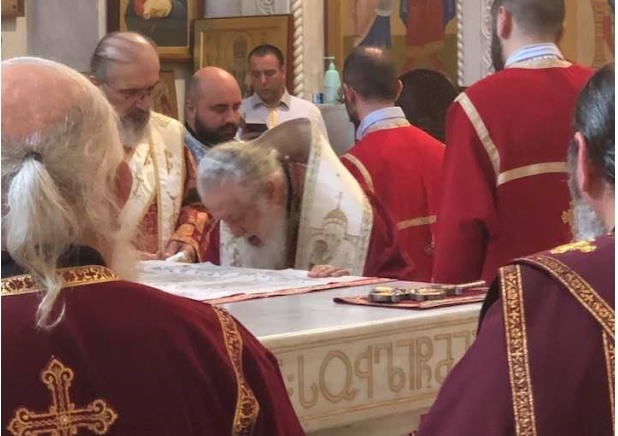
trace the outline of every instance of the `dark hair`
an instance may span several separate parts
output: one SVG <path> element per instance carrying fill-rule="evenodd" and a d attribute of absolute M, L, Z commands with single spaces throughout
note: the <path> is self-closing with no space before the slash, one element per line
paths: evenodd
<path fill-rule="evenodd" d="M 95 49 L 90 62 L 91 73 L 98 81 L 105 81 L 107 78 L 107 71 L 109 63 L 128 63 L 133 62 L 136 48 L 141 48 L 137 44 L 131 37 L 137 35 L 145 39 L 153 48 L 156 53 L 157 47 L 155 42 L 150 38 L 138 32 L 118 32 L 112 32 L 104 36 L 98 43 Z"/>
<path fill-rule="evenodd" d="M 343 82 L 366 100 L 393 101 L 397 98 L 397 85 L 398 77 L 395 63 L 389 54 L 383 49 L 379 47 L 365 47 L 356 47 L 346 59 L 343 68 Z"/>
<path fill-rule="evenodd" d="M 563 23 L 565 19 L 565 5 L 564 0 L 494 0 L 491 11 L 495 21 L 499 6 L 504 6 L 511 14 L 515 22 L 527 33 L 538 36 L 561 35 L 563 28 Z"/>
<path fill-rule="evenodd" d="M 269 44 L 265 44 L 256 47 L 251 50 L 248 56 L 248 60 L 255 56 L 256 57 L 263 57 L 270 54 L 274 55 L 278 59 L 280 67 L 283 67 L 285 63 L 284 56 L 281 50 L 275 46 Z"/>
<path fill-rule="evenodd" d="M 576 107 L 574 121 L 574 130 L 581 133 L 586 140 L 588 157 L 594 166 L 600 170 L 604 179 L 614 188 L 615 185 L 615 68 L 613 63 L 600 68 L 590 79 L 580 94 Z M 569 163 L 575 162 L 578 150 L 577 143 L 572 141 L 568 151 Z"/>

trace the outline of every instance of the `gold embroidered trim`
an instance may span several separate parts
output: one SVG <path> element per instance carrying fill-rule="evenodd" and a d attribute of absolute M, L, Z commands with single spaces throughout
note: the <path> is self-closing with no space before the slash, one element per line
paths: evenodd
<path fill-rule="evenodd" d="M 397 225 L 398 230 L 403 230 L 407 228 L 412 227 L 418 226 L 427 225 L 435 223 L 437 219 L 436 214 L 431 216 L 421 217 L 409 219 L 408 220 L 400 221 Z"/>
<path fill-rule="evenodd" d="M 497 185 L 499 186 L 505 183 L 526 177 L 544 174 L 555 173 L 562 173 L 566 172 L 566 166 L 565 162 L 550 162 L 546 163 L 533 164 L 505 171 L 498 175 Z"/>
<path fill-rule="evenodd" d="M 468 117 L 488 155 L 497 179 L 500 171 L 500 156 L 498 150 L 489 133 L 486 126 L 476 108 L 468 96 L 463 92 L 456 99 Z"/>
<path fill-rule="evenodd" d="M 584 253 L 588 253 L 592 252 L 596 250 L 596 245 L 594 245 L 592 240 L 585 240 L 571 243 L 560 246 L 550 250 L 550 253 L 555 254 L 562 254 L 573 251 L 578 251 Z"/>
<path fill-rule="evenodd" d="M 557 68 L 567 68 L 571 66 L 571 63 L 560 59 L 534 59 L 530 60 L 524 61 L 510 65 L 508 68 L 536 69 Z"/>
<path fill-rule="evenodd" d="M 535 419 L 532 385 L 530 374 L 526 327 L 520 266 L 510 265 L 501 269 L 500 274 L 501 285 L 503 292 L 503 304 L 507 351 L 507 356 L 512 396 L 516 436 L 533 436 L 537 434 Z"/>
<path fill-rule="evenodd" d="M 160 251 L 165 249 L 163 238 L 164 234 L 162 219 L 163 207 L 162 200 L 163 202 L 158 159 L 159 156 L 155 150 L 156 145 L 154 143 L 151 131 L 149 127 L 148 140 L 150 149 L 150 153 L 154 167 L 155 183 L 155 187 L 154 192 L 156 192 L 157 212 L 157 225 L 158 247 Z"/>
<path fill-rule="evenodd" d="M 65 366 L 58 360 L 52 357 L 47 367 L 41 374 L 41 379 L 51 393 L 51 399 L 52 403 L 47 412 L 33 412 L 24 407 L 18 408 L 7 428 L 14 436 L 22 436 L 55 435 L 60 436 L 77 435 L 80 429 L 85 429 L 99 435 L 106 434 L 119 415 L 102 399 L 97 399 L 85 407 L 78 408 L 70 401 L 69 391 L 74 375 L 73 370 Z"/>
<path fill-rule="evenodd" d="M 612 418 L 612 423 L 615 423 L 615 354 L 615 345 L 612 339 L 610 342 L 607 334 L 603 331 L 603 340 L 607 370 L 608 378 L 608 383 L 610 399 L 611 410 Z"/>
<path fill-rule="evenodd" d="M 58 269 L 56 274 L 60 275 L 64 283 L 64 287 L 73 287 L 121 280 L 112 270 L 102 266 L 90 266 L 84 266 Z M 6 278 L 1 280 L 1 296 L 9 296 L 40 292 L 43 289 L 38 286 L 30 274 L 25 274 Z"/>
<path fill-rule="evenodd" d="M 601 325 L 607 334 L 613 339 L 615 338 L 615 314 L 613 309 L 600 296 L 581 276 L 563 263 L 556 259 L 545 255 L 535 255 L 521 259 L 521 261 L 533 264 L 543 269 L 548 272 L 562 283 L 569 291 L 586 309 Z"/>
<path fill-rule="evenodd" d="M 371 176 L 369 172 L 362 162 L 358 158 L 353 155 L 348 153 L 349 154 L 344 154 L 341 158 L 347 160 L 354 165 L 361 174 L 367 186 L 371 192 L 375 192 L 373 181 Z"/>
<path fill-rule="evenodd" d="M 237 395 L 236 409 L 233 423 L 232 436 L 251 436 L 259 414 L 259 404 L 255 396 L 250 387 L 245 380 L 242 365 L 242 353 L 243 347 L 242 338 L 238 330 L 235 322 L 228 312 L 221 308 L 212 305 L 212 308 L 217 315 L 222 329 L 225 345 L 236 376 L 238 394 Z"/>

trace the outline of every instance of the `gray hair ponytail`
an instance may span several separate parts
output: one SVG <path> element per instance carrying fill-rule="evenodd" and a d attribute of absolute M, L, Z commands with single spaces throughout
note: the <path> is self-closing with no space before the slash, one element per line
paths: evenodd
<path fill-rule="evenodd" d="M 71 94 L 55 98 L 67 98 L 63 103 L 66 108 L 57 121 L 51 122 L 44 128 L 24 137 L 8 137 L 3 130 L 2 143 L 2 172 L 3 190 L 2 225 L 6 248 L 14 260 L 28 271 L 45 293 L 37 310 L 37 328 L 51 329 L 63 319 L 65 311 L 64 305 L 52 316 L 55 303 L 63 286 L 62 278 L 57 274 L 58 261 L 70 246 L 84 243 L 84 237 L 104 237 L 113 242 L 119 230 L 116 219 L 119 212 L 113 192 L 116 170 L 123 158 L 123 151 L 118 137 L 117 120 L 112 108 L 98 89 L 79 73 L 54 62 L 33 58 L 17 58 L 2 63 L 3 67 L 14 64 L 45 66 L 55 73 L 56 81 L 70 84 Z M 26 104 L 36 105 L 37 100 L 34 96 Z"/>

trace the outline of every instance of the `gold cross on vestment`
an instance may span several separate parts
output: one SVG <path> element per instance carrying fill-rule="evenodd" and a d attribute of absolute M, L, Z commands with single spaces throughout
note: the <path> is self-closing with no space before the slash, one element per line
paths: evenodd
<path fill-rule="evenodd" d="M 574 226 L 575 222 L 574 215 L 575 203 L 572 199 L 568 210 L 562 212 L 561 217 L 562 222 L 565 224 L 569 225 L 572 231 L 573 235 L 575 235 L 575 230 Z"/>
<path fill-rule="evenodd" d="M 110 427 L 118 417 L 117 413 L 109 407 L 104 400 L 98 399 L 83 408 L 76 408 L 75 404 L 70 401 L 69 394 L 69 389 L 74 376 L 74 371 L 65 366 L 58 360 L 53 357 L 48 366 L 41 374 L 41 379 L 51 392 L 52 402 L 48 411 L 39 413 L 31 411 L 22 406 L 17 410 L 14 417 L 7 428 L 14 436 L 37 436 L 41 435 L 54 436 L 73 436 L 78 435 L 79 428 L 89 430 L 98 435 L 103 435 L 107 433 Z"/>

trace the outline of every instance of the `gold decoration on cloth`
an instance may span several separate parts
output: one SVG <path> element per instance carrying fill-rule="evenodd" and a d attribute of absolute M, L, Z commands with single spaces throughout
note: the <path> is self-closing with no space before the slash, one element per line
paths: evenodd
<path fill-rule="evenodd" d="M 63 287 L 74 287 L 120 280 L 120 278 L 111 270 L 102 266 L 94 266 L 84 266 L 58 269 L 56 273 L 61 276 L 64 284 Z M 1 295 L 4 297 L 38 292 L 42 291 L 31 275 L 25 274 L 6 278 L 1 280 Z"/>
<path fill-rule="evenodd" d="M 259 404 L 251 388 L 245 379 L 242 365 L 243 361 L 242 353 L 243 349 L 242 337 L 239 332 L 235 322 L 231 315 L 223 309 L 212 305 L 212 308 L 218 317 L 221 327 L 228 355 L 236 376 L 237 388 L 237 396 L 236 409 L 233 423 L 232 436 L 251 436 L 259 414 L 260 408 Z"/>
<path fill-rule="evenodd" d="M 577 273 L 563 263 L 556 259 L 545 255 L 535 255 L 520 260 L 535 265 L 547 271 L 565 286 L 568 290 L 584 307 L 601 325 L 605 332 L 613 339 L 615 338 L 615 312 L 603 298 L 594 290 L 590 284 L 586 281 Z"/>
<path fill-rule="evenodd" d="M 572 235 L 576 235 L 577 231 L 575 224 L 574 211 L 575 207 L 575 203 L 572 199 L 570 202 L 569 209 L 565 211 L 562 212 L 561 217 L 562 222 L 570 227 Z"/>
<path fill-rule="evenodd" d="M 468 96 L 463 92 L 454 100 L 459 103 L 469 119 L 490 160 L 497 180 L 500 172 L 500 155 L 497 147 L 490 135 L 488 130 L 478 111 Z"/>
<path fill-rule="evenodd" d="M 575 242 L 563 245 L 550 250 L 550 253 L 555 254 L 564 254 L 568 252 L 575 251 L 579 251 L 583 253 L 588 253 L 592 252 L 596 250 L 596 246 L 592 242 L 591 240 L 585 240 L 583 241 Z"/>
<path fill-rule="evenodd" d="M 607 334 L 604 331 L 603 336 L 603 340 L 606 364 L 607 368 L 608 382 L 610 400 L 612 417 L 612 423 L 615 423 L 615 344 L 613 339 L 610 340 Z"/>
<path fill-rule="evenodd" d="M 512 395 L 516 436 L 535 436 L 537 433 L 534 408 L 532 380 L 531 381 L 527 340 L 526 323 L 523 299 L 523 289 L 520 266 L 516 265 L 510 265 L 500 269 L 500 277 L 503 296 L 503 305 L 509 373 Z"/>
<path fill-rule="evenodd" d="M 565 162 L 546 162 L 542 163 L 532 164 L 504 171 L 498 175 L 497 186 L 516 180 L 527 177 L 555 173 L 566 173 L 566 166 Z"/>
<path fill-rule="evenodd" d="M 351 154 L 347 153 L 340 158 L 346 160 L 353 164 L 361 174 L 365 183 L 367 187 L 371 192 L 375 192 L 374 184 L 371 176 L 369 172 L 362 162 L 355 156 Z"/>
<path fill-rule="evenodd" d="M 63 436 L 70 436 L 77 435 L 80 429 L 86 429 L 98 435 L 105 435 L 119 416 L 103 399 L 97 399 L 85 407 L 77 407 L 70 399 L 69 390 L 74 376 L 74 372 L 53 356 L 47 367 L 41 374 L 41 379 L 51 393 L 52 403 L 47 412 L 35 412 L 22 407 L 17 410 L 7 429 L 15 436 L 36 436 L 40 435 Z"/>
<path fill-rule="evenodd" d="M 415 227 L 424 225 L 428 225 L 436 223 L 437 219 L 437 215 L 432 215 L 430 216 L 413 218 L 406 220 L 401 221 L 397 223 L 398 230 L 403 230 L 411 227 Z"/>
<path fill-rule="evenodd" d="M 144 240 L 152 238 L 151 246 L 155 241 L 157 246 L 139 247 L 141 250 L 154 252 L 165 248 L 174 233 L 183 198 L 185 179 L 185 156 L 184 127 L 177 121 L 152 111 L 151 118 L 145 135 L 141 142 L 133 148 L 125 160 L 130 166 L 133 177 L 132 193 L 122 211 L 123 221 L 132 227 L 137 236 L 145 233 Z M 149 213 L 154 204 L 156 208 L 156 216 Z M 144 223 L 147 219 L 153 222 Z"/>

